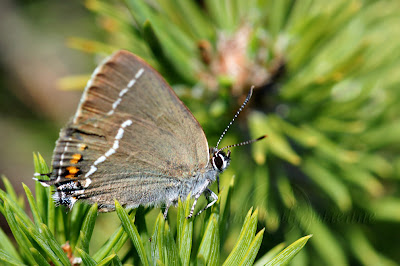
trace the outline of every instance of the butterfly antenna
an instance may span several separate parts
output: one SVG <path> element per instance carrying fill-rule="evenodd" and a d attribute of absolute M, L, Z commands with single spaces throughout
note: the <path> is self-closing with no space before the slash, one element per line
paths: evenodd
<path fill-rule="evenodd" d="M 250 99 L 252 95 L 254 87 L 255 86 L 252 86 L 245 100 L 230 122 L 221 135 L 217 143 L 216 147 L 218 147 L 219 144 L 226 133 L 235 120 L 246 105 Z M 242 146 L 238 144 L 237 144 L 237 146 Z M 244 143 L 243 145 L 245 145 Z"/>
<path fill-rule="evenodd" d="M 236 147 L 246 145 L 256 142 L 263 139 L 267 137 L 267 135 L 263 135 L 265 136 L 262 136 L 256 139 L 249 140 L 236 144 L 226 146 L 222 148 L 218 149 L 218 152 L 223 150 L 226 149 L 233 147 Z"/>

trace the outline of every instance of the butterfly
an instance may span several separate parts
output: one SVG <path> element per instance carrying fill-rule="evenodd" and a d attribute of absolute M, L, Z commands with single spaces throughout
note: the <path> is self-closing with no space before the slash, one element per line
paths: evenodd
<path fill-rule="evenodd" d="M 204 194 L 210 201 L 198 214 L 210 207 L 217 201 L 218 197 L 209 187 L 217 179 L 219 188 L 219 176 L 230 164 L 230 151 L 224 152 L 228 148 L 251 143 L 264 137 L 219 149 L 218 145 L 229 127 L 251 97 L 252 88 L 243 104 L 221 136 L 216 146 L 209 148 L 205 133 L 196 119 L 158 72 L 140 58 L 130 52 L 122 50 L 112 55 L 96 68 L 85 89 L 75 115 L 61 132 L 55 148 L 52 160 L 52 172 L 48 174 L 50 181 L 36 178 L 43 175 L 36 173 L 35 177 L 42 185 L 55 187 L 53 198 L 58 205 L 65 205 L 71 208 L 79 200 L 92 204 L 97 203 L 99 212 L 115 211 L 114 199 L 118 200 L 120 204 L 128 208 L 136 208 L 140 206 L 165 206 L 164 217 L 166 218 L 170 205 L 176 205 L 179 198 L 184 199 L 190 194 L 194 199 L 188 218 L 192 217 L 198 198 Z"/>

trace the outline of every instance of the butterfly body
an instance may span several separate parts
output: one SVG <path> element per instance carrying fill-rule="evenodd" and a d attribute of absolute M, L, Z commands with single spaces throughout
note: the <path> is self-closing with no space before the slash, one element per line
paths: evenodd
<path fill-rule="evenodd" d="M 94 72 L 86 87 L 75 115 L 72 120 L 61 132 L 53 154 L 52 172 L 48 181 L 40 180 L 44 186 L 54 185 L 56 189 L 53 197 L 56 203 L 72 207 L 76 201 L 82 200 L 91 204 L 98 203 L 99 211 L 105 212 L 115 210 L 114 202 L 115 198 L 123 205 L 130 208 L 141 206 L 166 206 L 165 217 L 170 206 L 177 203 L 179 198 L 185 199 L 189 194 L 195 199 L 190 216 L 200 195 L 204 194 L 212 199 L 211 205 L 219 198 L 208 187 L 229 164 L 230 157 L 216 148 L 209 148 L 207 140 L 201 126 L 160 75 L 140 58 L 126 51 L 119 51 L 103 62 Z"/>

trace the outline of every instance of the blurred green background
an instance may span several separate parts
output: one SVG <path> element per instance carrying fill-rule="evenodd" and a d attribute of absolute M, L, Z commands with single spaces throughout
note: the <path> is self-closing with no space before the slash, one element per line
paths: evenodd
<path fill-rule="evenodd" d="M 293 260 L 292 265 L 396 265 L 400 260 L 399 250 L 400 222 L 399 175 L 400 121 L 399 117 L 400 77 L 400 3 L 396 1 L 324 1 L 320 0 L 246 1 L 235 0 L 217 1 L 94 1 L 5 1 L 0 2 L 0 53 L 1 85 L 0 173 L 4 174 L 19 188 L 22 181 L 32 186 L 32 151 L 40 151 L 49 163 L 58 131 L 75 111 L 83 87 L 99 60 L 116 49 L 128 49 L 144 58 L 163 74 L 203 126 L 210 145 L 214 145 L 246 95 L 251 84 L 256 86 L 253 99 L 223 140 L 222 145 L 235 143 L 267 134 L 268 139 L 247 147 L 233 149 L 231 168 L 221 176 L 221 187 L 227 187 L 234 176 L 235 186 L 232 200 L 230 226 L 237 229 L 228 238 L 225 251 L 233 245 L 244 216 L 252 205 L 259 208 L 259 228 L 266 228 L 259 256 L 282 241 L 289 243 L 307 234 L 315 234 L 304 250 Z M 151 215 L 159 214 L 157 208 Z"/>

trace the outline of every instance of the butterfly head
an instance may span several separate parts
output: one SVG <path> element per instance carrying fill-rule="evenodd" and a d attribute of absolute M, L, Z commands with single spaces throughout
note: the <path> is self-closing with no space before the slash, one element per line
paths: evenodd
<path fill-rule="evenodd" d="M 250 144 L 258 141 L 264 139 L 268 135 L 264 135 L 256 139 L 253 139 L 239 143 L 231 145 L 229 145 L 219 149 L 217 148 L 211 148 L 210 151 L 210 155 L 213 168 L 217 171 L 222 172 L 229 166 L 231 158 L 230 157 L 231 152 L 229 148 L 241 146 Z M 225 150 L 228 149 L 226 154 L 223 150 Z"/>
<path fill-rule="evenodd" d="M 216 148 L 212 148 L 211 151 L 211 159 L 212 165 L 215 171 L 222 172 L 229 166 L 230 160 L 230 150 L 226 153 L 223 151 Z"/>

